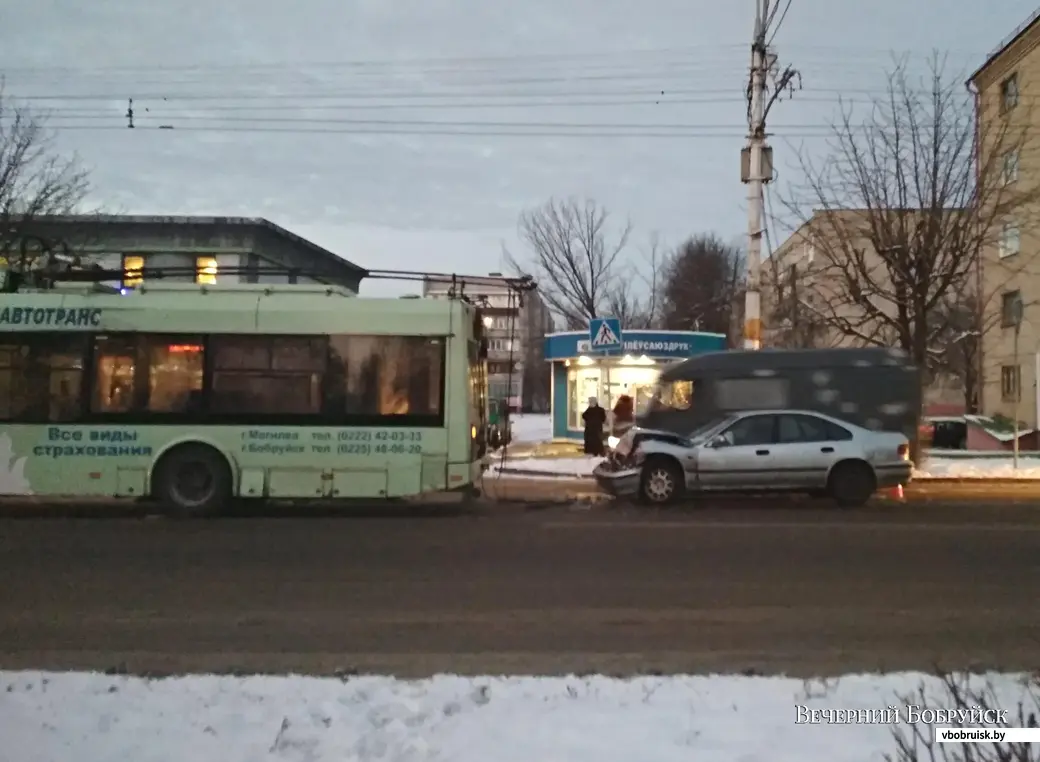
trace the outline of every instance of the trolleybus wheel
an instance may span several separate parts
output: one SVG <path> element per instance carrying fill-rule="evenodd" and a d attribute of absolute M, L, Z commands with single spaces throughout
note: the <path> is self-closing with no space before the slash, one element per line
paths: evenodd
<path fill-rule="evenodd" d="M 231 472 L 225 457 L 211 447 L 204 445 L 190 444 L 177 447 L 164 454 L 154 469 L 153 495 L 161 504 L 167 515 L 179 518 L 190 518 L 216 515 L 230 503 L 232 488 Z"/>

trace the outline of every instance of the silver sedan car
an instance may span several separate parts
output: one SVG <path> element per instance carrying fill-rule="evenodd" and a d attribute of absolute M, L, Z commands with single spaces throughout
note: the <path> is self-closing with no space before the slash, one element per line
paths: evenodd
<path fill-rule="evenodd" d="M 863 506 L 878 490 L 908 484 L 912 471 L 908 439 L 900 433 L 873 431 L 813 411 L 795 410 L 753 410 L 721 417 L 685 436 L 669 432 L 635 428 L 625 434 L 607 459 L 593 471 L 599 487 L 618 497 L 638 497 L 650 503 L 669 503 L 692 493 L 715 492 L 798 492 L 831 497 L 842 506 Z"/>

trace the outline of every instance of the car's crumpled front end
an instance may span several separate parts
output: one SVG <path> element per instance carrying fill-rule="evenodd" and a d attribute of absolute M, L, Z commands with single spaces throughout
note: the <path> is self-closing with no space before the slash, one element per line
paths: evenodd
<path fill-rule="evenodd" d="M 607 456 L 592 472 L 599 488 L 616 497 L 634 496 L 639 490 L 641 471 L 640 452 L 635 443 L 637 428 L 633 427 L 624 434 L 609 451 Z"/>

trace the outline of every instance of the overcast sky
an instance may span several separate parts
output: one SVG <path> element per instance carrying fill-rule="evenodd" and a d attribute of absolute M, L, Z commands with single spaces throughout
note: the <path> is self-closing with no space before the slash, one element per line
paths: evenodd
<path fill-rule="evenodd" d="M 634 225 L 634 251 L 655 232 L 669 243 L 705 230 L 731 239 L 746 234 L 745 188 L 739 183 L 739 154 L 746 128 L 744 100 L 753 0 L 526 0 L 517 4 L 482 0 L 177 0 L 7 1 L 0 27 L 0 68 L 9 95 L 48 111 L 62 148 L 77 151 L 93 170 L 97 200 L 113 212 L 265 216 L 366 267 L 478 273 L 499 269 L 502 244 L 515 249 L 518 212 L 555 195 L 590 196 Z M 951 70 L 967 73 L 1036 9 L 1035 0 L 981 4 L 975 0 L 794 0 L 774 42 L 782 62 L 800 68 L 804 90 L 772 111 L 773 142 L 781 183 L 796 180 L 795 150 L 819 152 L 839 93 L 861 101 L 881 93 L 893 51 L 923 58 L 935 47 L 948 53 Z M 127 99 L 133 97 L 136 129 L 126 130 Z"/>

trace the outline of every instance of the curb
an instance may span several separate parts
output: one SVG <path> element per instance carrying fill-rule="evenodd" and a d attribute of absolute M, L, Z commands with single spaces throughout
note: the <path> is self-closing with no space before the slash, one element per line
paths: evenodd
<path fill-rule="evenodd" d="M 919 484 L 924 485 L 933 484 L 938 485 L 955 484 L 968 485 L 972 484 L 998 486 L 1007 486 L 1016 485 L 1040 487 L 1040 478 L 992 477 L 916 477 L 911 480 L 910 485 Z"/>

